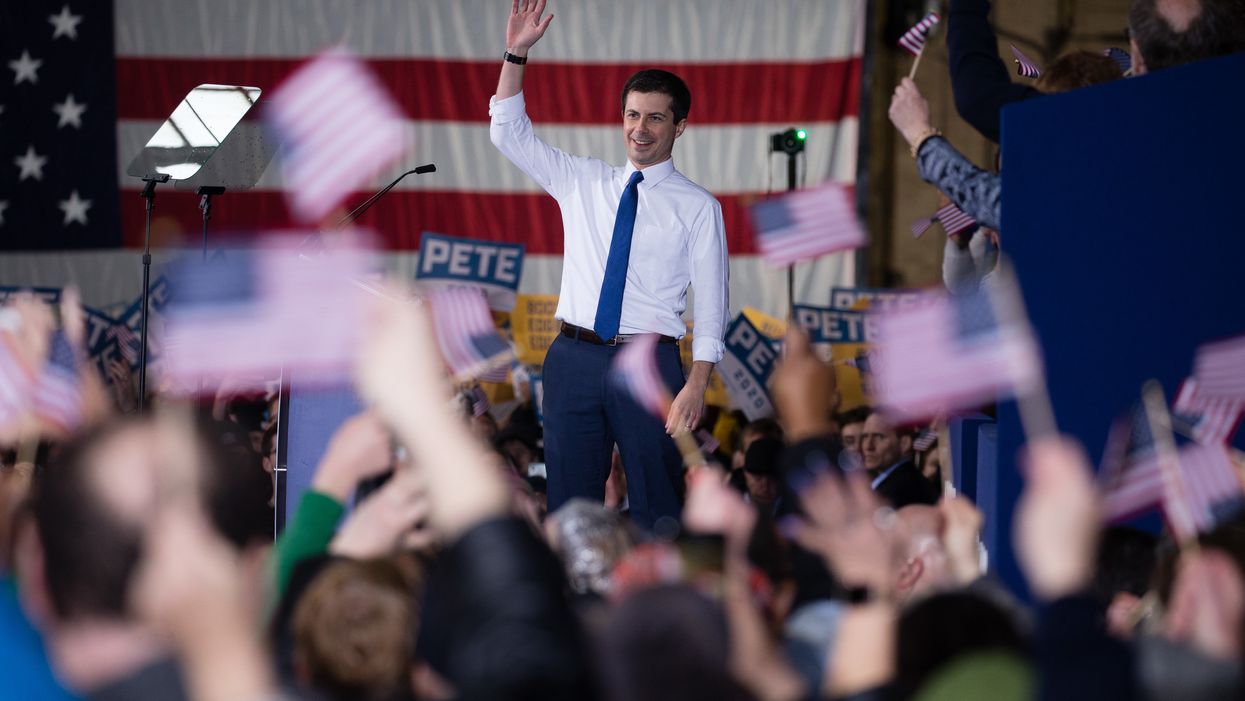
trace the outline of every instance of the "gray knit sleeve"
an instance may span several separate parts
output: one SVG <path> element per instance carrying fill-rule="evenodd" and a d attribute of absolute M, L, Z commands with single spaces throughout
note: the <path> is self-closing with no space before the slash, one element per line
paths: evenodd
<path fill-rule="evenodd" d="M 959 152 L 944 138 L 936 136 L 926 139 L 921 145 L 917 159 L 920 176 L 943 192 L 962 210 L 983 225 L 997 231 L 1000 227 L 1001 211 L 1001 177 L 997 174 L 987 172 L 974 165 Z"/>

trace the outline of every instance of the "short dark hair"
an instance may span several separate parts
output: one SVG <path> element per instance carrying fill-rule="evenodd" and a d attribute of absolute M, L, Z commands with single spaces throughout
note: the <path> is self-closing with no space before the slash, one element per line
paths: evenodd
<path fill-rule="evenodd" d="M 916 603 L 902 613 L 899 620 L 896 667 L 898 685 L 906 697 L 913 695 L 936 673 L 957 657 L 973 652 L 996 651 L 1013 653 L 1021 657 L 1026 655 L 1026 644 L 1014 618 L 994 601 L 968 590 L 959 590 L 934 595 Z"/>
<path fill-rule="evenodd" d="M 740 432 L 741 438 L 744 433 L 755 435 L 759 438 L 771 438 L 779 440 L 783 440 L 783 431 L 781 425 L 774 419 L 770 417 L 764 417 L 749 422 L 743 426 Z"/>
<path fill-rule="evenodd" d="M 1176 31 L 1158 9 L 1158 0 L 1134 0 L 1129 13 L 1129 27 L 1148 71 L 1152 71 L 1239 52 L 1245 49 L 1245 3 L 1240 0 L 1200 0 L 1200 12 L 1183 32 Z"/>
<path fill-rule="evenodd" d="M 835 418 L 840 427 L 852 424 L 861 423 L 865 422 L 874 411 L 869 407 L 861 405 L 839 413 Z"/>
<path fill-rule="evenodd" d="M 632 75 L 624 84 L 621 96 L 621 108 L 625 110 L 627 97 L 631 92 L 648 93 L 659 93 L 667 95 L 671 98 L 671 107 L 676 124 L 686 119 L 690 110 L 691 96 L 689 88 L 681 78 L 673 73 L 659 69 L 644 69 Z"/>
<path fill-rule="evenodd" d="M 1064 55 L 1044 69 L 1036 84 L 1037 89 L 1045 93 L 1059 93 L 1086 87 L 1122 78 L 1123 76 L 1118 64 L 1112 59 L 1102 54 L 1085 51 L 1076 51 Z"/>
<path fill-rule="evenodd" d="M 780 439 L 765 436 L 759 438 L 752 442 L 745 454 L 744 471 L 753 475 L 777 477 L 780 473 L 781 461 L 784 445 Z"/>
<path fill-rule="evenodd" d="M 144 551 L 145 524 L 115 512 L 99 492 L 94 464 L 100 451 L 124 433 L 151 425 L 148 418 L 123 418 L 105 422 L 84 431 L 57 449 L 46 469 L 37 471 L 32 484 L 31 510 L 43 553 L 46 586 L 56 617 L 66 621 L 92 617 L 126 619 L 130 579 Z M 208 423 L 196 425 L 197 449 L 202 453 L 201 494 L 203 507 L 217 533 L 238 549 L 257 540 L 271 539 L 273 509 L 267 503 L 271 495 L 271 481 L 263 471 L 244 431 L 236 430 L 232 438 Z"/>
<path fill-rule="evenodd" d="M 687 586 L 660 585 L 635 592 L 613 609 L 601 636 L 601 673 L 606 687 L 615 701 L 742 701 L 752 697 L 729 675 L 730 637 L 726 617 L 720 605 Z"/>
<path fill-rule="evenodd" d="M 62 621 L 96 616 L 107 618 L 125 618 L 130 578 L 140 559 L 144 533 L 140 524 L 130 522 L 112 511 L 100 498 L 93 482 L 91 464 L 100 449 L 118 436 L 139 424 L 132 421 L 117 421 L 103 424 L 87 430 L 61 447 L 47 469 L 37 472 L 32 487 L 32 511 L 43 554 L 46 585 L 54 612 Z"/>
<path fill-rule="evenodd" d="M 218 533 L 236 548 L 241 549 L 253 544 L 273 541 L 274 509 L 270 504 L 275 492 L 272 477 L 262 468 L 262 456 L 252 448 L 248 428 L 233 422 L 204 419 L 197 424 L 197 436 L 207 469 L 201 476 L 201 491 L 206 512 Z"/>

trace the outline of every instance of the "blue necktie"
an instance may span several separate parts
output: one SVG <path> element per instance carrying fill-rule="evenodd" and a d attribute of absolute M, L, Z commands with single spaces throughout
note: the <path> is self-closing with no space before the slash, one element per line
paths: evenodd
<path fill-rule="evenodd" d="M 609 340 L 618 334 L 622 309 L 623 295 L 638 201 L 638 185 L 644 178 L 642 171 L 637 170 L 631 176 L 621 196 L 615 222 L 593 329 L 600 339 Z"/>

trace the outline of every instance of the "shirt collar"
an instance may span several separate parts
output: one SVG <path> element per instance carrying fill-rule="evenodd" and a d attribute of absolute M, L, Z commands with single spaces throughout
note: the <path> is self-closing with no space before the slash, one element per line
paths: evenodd
<path fill-rule="evenodd" d="M 647 167 L 643 170 L 644 176 L 642 183 L 650 188 L 655 187 L 663 181 L 668 176 L 675 172 L 673 156 L 660 163 Z M 628 159 L 621 173 L 624 182 L 630 179 L 632 173 L 638 170 L 632 162 Z"/>

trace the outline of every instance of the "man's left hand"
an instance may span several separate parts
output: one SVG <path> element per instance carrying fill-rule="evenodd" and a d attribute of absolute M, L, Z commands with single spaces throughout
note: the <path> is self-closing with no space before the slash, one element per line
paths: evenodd
<path fill-rule="evenodd" d="M 694 429 L 698 424 L 704 411 L 704 400 L 705 386 L 689 380 L 678 394 L 672 403 L 666 424 L 666 432 L 672 436 L 678 433 L 683 433 Z"/>

